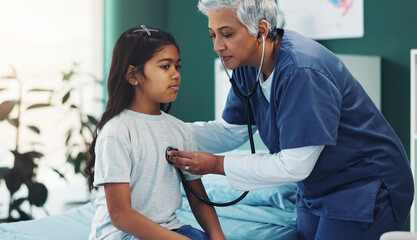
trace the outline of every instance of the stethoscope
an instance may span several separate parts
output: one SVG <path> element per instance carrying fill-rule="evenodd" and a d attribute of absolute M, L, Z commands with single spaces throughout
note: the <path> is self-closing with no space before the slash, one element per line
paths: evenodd
<path fill-rule="evenodd" d="M 223 61 L 221 60 L 223 66 L 235 93 L 244 100 L 246 117 L 247 121 L 247 125 L 249 137 L 251 152 L 253 154 L 255 153 L 255 149 L 252 128 L 251 120 L 250 115 L 250 106 L 249 101 L 252 96 L 256 93 L 257 88 L 259 84 L 259 79 L 264 60 L 265 48 L 265 39 L 262 35 L 263 44 L 261 61 L 255 83 L 250 92 L 246 94 L 241 92 L 237 86 L 235 81 L 230 75 Z M 213 202 L 201 196 L 196 192 L 192 188 L 189 184 L 184 175 L 181 169 L 177 168 L 176 169 L 181 178 L 183 185 L 197 198 L 203 202 L 207 204 L 212 206 L 223 207 L 232 205 L 237 203 L 243 199 L 250 191 L 245 191 L 242 195 L 234 200 L 229 202 L 221 203 Z M 170 156 L 168 154 L 169 151 L 174 150 L 178 151 L 178 149 L 172 147 L 168 147 L 165 153 L 165 157 L 169 164 L 173 164 L 170 160 Z"/>

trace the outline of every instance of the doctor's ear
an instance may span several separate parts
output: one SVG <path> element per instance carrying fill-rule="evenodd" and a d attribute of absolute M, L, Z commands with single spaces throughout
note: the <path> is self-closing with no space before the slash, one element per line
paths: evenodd
<path fill-rule="evenodd" d="M 268 34 L 268 30 L 269 30 L 268 26 L 269 26 L 268 22 L 264 20 L 260 20 L 258 24 L 258 31 L 257 38 L 259 39 L 263 36 L 265 36 L 265 39 Z"/>

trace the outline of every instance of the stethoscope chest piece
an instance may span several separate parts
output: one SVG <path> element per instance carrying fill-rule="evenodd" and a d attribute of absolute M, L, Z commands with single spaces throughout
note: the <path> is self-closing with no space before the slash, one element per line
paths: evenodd
<path fill-rule="evenodd" d="M 178 150 L 177 148 L 169 147 L 168 147 L 165 152 L 165 157 L 168 163 L 172 165 L 172 163 L 170 159 L 170 156 L 168 154 L 169 151 L 173 150 L 178 151 Z"/>
<path fill-rule="evenodd" d="M 186 188 L 197 198 L 203 202 L 209 205 L 221 207 L 229 206 L 234 204 L 238 202 L 244 198 L 248 193 L 247 191 L 243 193 L 240 197 L 230 202 L 223 203 L 219 203 L 213 202 L 201 196 L 196 192 L 195 192 L 186 179 L 182 171 L 178 168 L 176 168 L 177 171 L 180 177 L 185 188 Z M 168 147 L 165 152 L 165 156 L 168 163 L 172 165 L 173 164 L 168 153 L 168 152 L 173 150 L 178 151 L 178 148 Z"/>

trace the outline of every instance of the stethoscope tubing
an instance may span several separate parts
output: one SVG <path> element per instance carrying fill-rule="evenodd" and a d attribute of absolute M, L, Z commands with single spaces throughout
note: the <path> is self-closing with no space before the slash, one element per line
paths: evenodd
<path fill-rule="evenodd" d="M 249 93 L 245 94 L 239 90 L 239 89 L 234 80 L 230 75 L 228 72 L 226 67 L 223 61 L 221 59 L 221 62 L 223 66 L 231 84 L 236 94 L 244 100 L 245 110 L 248 128 L 248 132 L 251 150 L 251 153 L 254 154 L 255 152 L 252 127 L 250 116 L 250 112 L 251 112 L 249 101 L 251 97 L 255 94 L 259 85 L 260 80 L 259 82 L 260 74 L 262 73 L 262 69 L 264 61 L 265 49 L 265 40 L 264 36 L 262 36 L 263 44 L 262 52 L 261 61 L 257 75 L 254 85 Z"/>
<path fill-rule="evenodd" d="M 235 82 L 232 78 L 228 72 L 226 67 L 223 61 L 221 60 L 223 66 L 229 78 L 229 80 L 236 94 L 244 100 L 245 110 L 247 121 L 248 132 L 250 144 L 251 152 L 253 154 L 255 153 L 255 149 L 251 122 L 250 113 L 251 112 L 249 100 L 255 93 L 259 84 L 259 77 L 262 72 L 262 68 L 264 60 L 265 48 L 265 39 L 262 35 L 263 45 L 262 54 L 260 66 L 258 72 L 255 83 L 251 91 L 247 94 L 242 93 L 237 86 Z M 224 207 L 232 205 L 237 203 L 241 201 L 250 191 L 243 192 L 241 196 L 229 202 L 222 203 L 214 202 L 201 196 L 196 192 L 194 190 L 189 184 L 184 175 L 181 169 L 177 168 L 176 169 L 181 178 L 183 185 L 197 198 L 201 201 L 209 205 L 219 207 Z M 166 157 L 169 163 L 170 161 L 167 152 L 171 150 L 176 150 L 168 146 L 166 152 Z"/>

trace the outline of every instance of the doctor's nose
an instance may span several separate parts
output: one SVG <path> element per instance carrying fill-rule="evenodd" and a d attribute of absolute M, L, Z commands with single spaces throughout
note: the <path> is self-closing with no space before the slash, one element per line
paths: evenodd
<path fill-rule="evenodd" d="M 213 50 L 217 53 L 219 54 L 226 49 L 226 47 L 224 43 L 224 42 L 219 39 L 214 38 L 213 41 Z"/>

